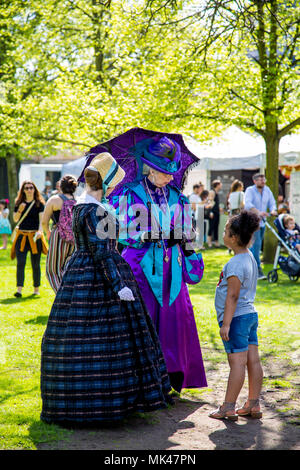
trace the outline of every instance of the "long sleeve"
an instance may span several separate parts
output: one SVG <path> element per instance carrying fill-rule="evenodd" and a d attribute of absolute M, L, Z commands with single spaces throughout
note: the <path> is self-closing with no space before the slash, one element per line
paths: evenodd
<path fill-rule="evenodd" d="M 248 187 L 245 192 L 245 209 L 247 210 L 251 210 L 249 209 L 255 208 L 253 197 L 253 192 L 251 187 Z"/>
<path fill-rule="evenodd" d="M 124 287 L 126 286 L 120 274 L 111 251 L 108 237 L 102 239 L 96 232 L 97 226 L 102 219 L 108 216 L 106 211 L 102 217 L 97 216 L 97 209 L 92 209 L 88 214 L 86 220 L 86 233 L 88 246 L 95 262 L 104 273 L 108 281 L 116 294 Z"/>

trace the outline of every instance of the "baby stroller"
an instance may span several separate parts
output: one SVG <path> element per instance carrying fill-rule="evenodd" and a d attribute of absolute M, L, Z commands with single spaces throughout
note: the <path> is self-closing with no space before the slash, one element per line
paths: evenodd
<path fill-rule="evenodd" d="M 289 279 L 295 282 L 299 279 L 300 275 L 300 254 L 297 249 L 292 246 L 288 239 L 283 223 L 283 218 L 285 214 L 280 214 L 274 221 L 277 231 L 266 221 L 266 225 L 278 239 L 278 243 L 274 259 L 273 270 L 268 273 L 267 278 L 270 283 L 276 283 L 278 280 L 278 265 L 284 274 L 288 275 Z M 288 254 L 288 256 L 282 256 L 280 253 L 282 247 L 284 247 Z M 300 227 L 296 224 L 296 230 L 300 231 Z"/>

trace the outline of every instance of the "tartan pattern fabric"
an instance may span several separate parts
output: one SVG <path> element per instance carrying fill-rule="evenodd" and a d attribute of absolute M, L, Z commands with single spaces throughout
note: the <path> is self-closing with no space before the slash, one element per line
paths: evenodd
<path fill-rule="evenodd" d="M 115 240 L 100 240 L 95 237 L 95 228 L 100 219 L 96 214 L 97 206 L 93 204 L 77 205 L 74 210 L 73 230 L 75 237 L 75 250 L 69 262 L 53 304 L 42 342 L 41 377 L 42 410 L 41 417 L 45 422 L 106 423 L 118 421 L 135 411 L 145 412 L 165 407 L 168 400 L 168 394 L 171 389 L 164 359 L 161 350 L 158 338 L 130 267 L 117 252 Z M 135 300 L 131 302 L 121 301 L 116 292 L 126 285 L 132 290 Z"/>

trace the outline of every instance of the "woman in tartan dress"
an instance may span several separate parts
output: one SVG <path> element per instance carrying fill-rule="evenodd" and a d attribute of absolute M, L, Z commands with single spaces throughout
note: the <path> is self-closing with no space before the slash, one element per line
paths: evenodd
<path fill-rule="evenodd" d="M 117 224 L 108 207 L 99 202 L 107 187 L 112 188 L 122 180 L 124 173 L 110 154 L 105 153 L 97 156 L 85 171 L 87 190 L 78 200 L 73 212 L 73 228 L 75 239 L 75 250 L 66 269 L 52 308 L 42 343 L 41 380 L 41 390 L 43 405 L 41 419 L 53 423 L 110 423 L 118 421 L 135 411 L 145 412 L 165 407 L 170 400 L 168 395 L 171 389 L 165 363 L 157 336 L 130 267 L 116 250 L 116 234 L 112 240 L 110 230 Z"/>

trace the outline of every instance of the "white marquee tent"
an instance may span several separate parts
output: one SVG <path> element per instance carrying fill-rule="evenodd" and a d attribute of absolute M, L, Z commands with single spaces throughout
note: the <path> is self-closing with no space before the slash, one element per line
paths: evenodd
<path fill-rule="evenodd" d="M 214 170 L 219 171 L 243 169 L 265 168 L 266 164 L 265 144 L 263 138 L 243 131 L 235 126 L 230 126 L 220 137 L 216 137 L 206 143 L 200 143 L 191 137 L 184 135 L 184 140 L 189 149 L 201 160 L 194 170 Z M 279 151 L 280 155 L 279 160 L 279 165 L 300 165 L 300 134 L 292 134 L 281 138 Z M 69 174 L 79 177 L 84 166 L 85 160 L 85 156 L 78 159 L 64 164 L 62 168 L 62 175 Z"/>
<path fill-rule="evenodd" d="M 80 175 L 83 169 L 85 164 L 86 158 L 84 155 L 83 157 L 67 163 L 62 166 L 61 176 L 63 176 L 67 174 L 72 175 L 78 178 Z"/>
<path fill-rule="evenodd" d="M 199 164 L 194 169 L 223 171 L 228 170 L 266 168 L 266 152 L 264 139 L 260 136 L 244 132 L 235 126 L 231 126 L 219 137 L 217 137 L 206 143 L 201 143 L 188 136 L 184 136 L 185 143 L 189 148 L 200 160 Z M 300 134 L 294 134 L 283 137 L 280 142 L 279 152 L 280 154 L 279 161 L 279 165 L 296 165 L 300 164 Z"/>

